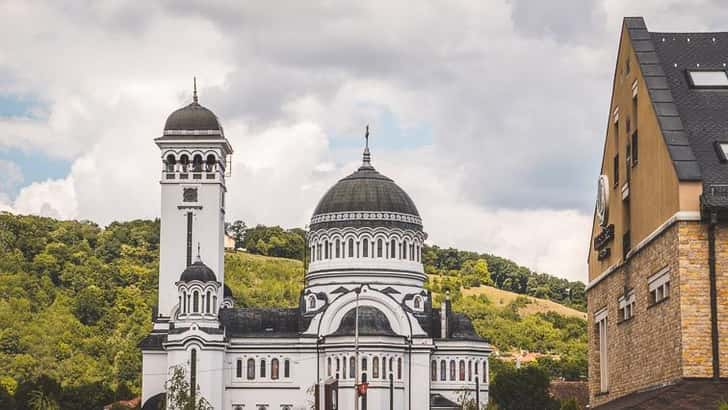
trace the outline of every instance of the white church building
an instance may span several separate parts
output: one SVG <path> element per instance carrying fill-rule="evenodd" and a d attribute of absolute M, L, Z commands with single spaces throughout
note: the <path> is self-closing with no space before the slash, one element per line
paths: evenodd
<path fill-rule="evenodd" d="M 226 173 L 233 150 L 215 114 L 199 104 L 196 91 L 193 102 L 169 115 L 162 136 L 154 139 L 161 152 L 161 221 L 158 305 L 153 315 L 153 331 L 139 344 L 143 354 L 142 409 L 164 408 L 166 383 L 174 367 L 184 368 L 186 380 L 217 410 L 368 409 L 456 409 L 464 397 L 487 403 L 490 345 L 477 335 L 468 316 L 451 311 L 449 299 L 438 310 L 432 307 L 431 293 L 423 287 L 426 279 L 420 256 L 426 236 L 416 205 L 404 190 L 373 167 L 367 142 L 361 166 L 324 193 L 311 218 L 308 239 L 308 266 L 298 308 L 236 308 L 230 289 L 225 285 L 224 230 L 227 184 Z"/>

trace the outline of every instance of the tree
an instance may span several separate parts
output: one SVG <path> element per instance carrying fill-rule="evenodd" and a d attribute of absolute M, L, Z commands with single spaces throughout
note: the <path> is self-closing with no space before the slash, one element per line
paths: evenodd
<path fill-rule="evenodd" d="M 92 285 L 82 290 L 77 296 L 76 300 L 75 300 L 74 313 L 81 323 L 88 325 L 93 325 L 104 315 L 105 307 L 105 301 L 103 291 L 96 286 Z"/>
<path fill-rule="evenodd" d="M 493 281 L 492 281 L 486 260 L 484 259 L 471 260 L 464 261 L 460 270 L 460 274 L 463 280 L 464 284 L 476 287 L 481 285 L 493 285 Z"/>
<path fill-rule="evenodd" d="M 496 376 L 490 388 L 493 401 L 497 404 L 499 408 L 511 410 L 541 410 L 558 409 L 559 403 L 550 396 L 549 390 L 550 380 L 547 373 L 538 367 L 529 366 L 518 369 L 503 371 Z"/>
<path fill-rule="evenodd" d="M 207 400 L 199 394 L 199 386 L 195 386 L 196 392 L 194 396 L 190 394 L 190 386 L 186 376 L 184 367 L 180 366 L 176 366 L 172 368 L 172 375 L 169 380 L 165 383 L 167 406 L 167 410 L 214 410 Z"/>
<path fill-rule="evenodd" d="M 238 248 L 243 246 L 243 244 L 247 227 L 244 221 L 240 220 L 236 220 L 231 224 L 226 222 L 226 230 L 227 234 L 231 236 L 235 241 L 235 247 Z"/>

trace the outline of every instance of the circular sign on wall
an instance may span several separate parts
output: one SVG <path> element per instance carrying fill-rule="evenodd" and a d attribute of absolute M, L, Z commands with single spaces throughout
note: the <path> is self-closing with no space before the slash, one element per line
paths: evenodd
<path fill-rule="evenodd" d="M 600 175 L 598 181 L 598 185 L 596 207 L 596 212 L 599 222 L 601 226 L 606 226 L 608 221 L 608 213 L 609 191 L 609 181 L 607 175 Z"/>

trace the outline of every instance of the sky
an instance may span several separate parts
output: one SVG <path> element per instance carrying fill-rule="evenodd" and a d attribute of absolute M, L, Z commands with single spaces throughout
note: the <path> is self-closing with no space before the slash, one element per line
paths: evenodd
<path fill-rule="evenodd" d="M 112 221 L 159 216 L 161 155 L 152 140 L 160 135 L 167 115 L 191 101 L 193 76 L 197 77 L 200 102 L 217 114 L 235 151 L 228 186 L 227 219 L 289 227 L 305 227 L 318 200 L 334 182 L 354 171 L 361 161 L 364 127 L 370 125 L 373 165 L 404 188 L 417 204 L 431 243 L 505 256 L 536 271 L 586 282 L 586 257 L 621 21 L 624 16 L 644 16 L 650 31 L 718 31 L 728 29 L 728 8 L 712 0 L 600 0 L 488 0 L 435 2 L 243 1 L 0 1 L 0 210 L 68 219 L 87 219 L 105 225 Z"/>

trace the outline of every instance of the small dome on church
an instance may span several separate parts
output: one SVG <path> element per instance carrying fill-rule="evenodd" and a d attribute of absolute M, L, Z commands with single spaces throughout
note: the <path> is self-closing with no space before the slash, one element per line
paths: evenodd
<path fill-rule="evenodd" d="M 199 104 L 197 94 L 196 81 L 195 79 L 193 97 L 193 102 L 186 106 L 175 111 L 167 118 L 164 129 L 165 134 L 174 134 L 174 131 L 207 131 L 204 135 L 209 135 L 208 131 L 217 131 L 218 134 L 222 134 L 221 127 L 216 115 L 209 109 Z"/>
<path fill-rule="evenodd" d="M 202 261 L 198 259 L 198 260 L 186 268 L 183 272 L 180 277 L 180 282 L 187 282 L 196 281 L 205 282 L 216 281 L 216 276 L 214 272 L 206 265 Z"/>
<path fill-rule="evenodd" d="M 232 291 L 226 283 L 223 288 L 223 297 L 226 298 L 233 298 L 233 294 Z"/>

